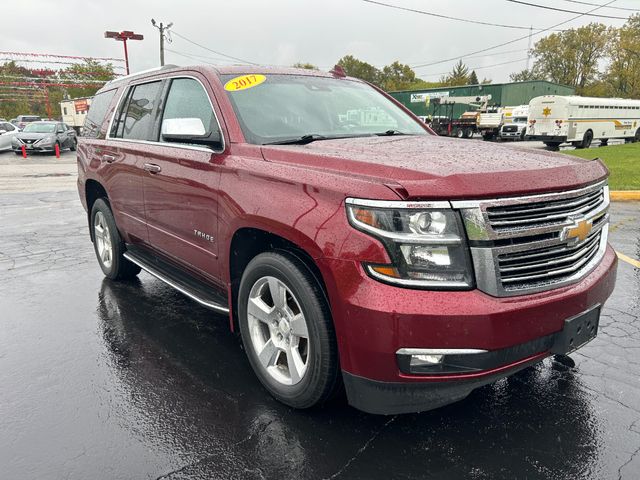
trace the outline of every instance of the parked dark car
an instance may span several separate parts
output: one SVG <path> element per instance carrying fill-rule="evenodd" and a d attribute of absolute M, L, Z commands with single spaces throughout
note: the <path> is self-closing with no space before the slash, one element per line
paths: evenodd
<path fill-rule="evenodd" d="M 607 243 L 609 194 L 605 164 L 559 154 L 477 142 L 473 145 L 438 135 L 385 92 L 343 73 L 247 66 L 199 67 L 168 67 L 108 82 L 96 95 L 88 113 L 78 151 L 78 186 L 99 264 L 107 278 L 123 281 L 145 270 L 202 305 L 227 316 L 231 329 L 240 333 L 250 365 L 267 390 L 285 404 L 302 409 L 324 403 L 342 381 L 350 404 L 364 411 L 387 414 L 428 410 L 462 399 L 473 390 L 539 362 L 547 356 L 572 352 L 597 336 L 600 309 L 615 287 L 616 254 Z M 219 352 L 220 363 L 210 368 L 242 368 Z M 174 297 L 158 295 L 158 301 L 170 305 Z"/>
<path fill-rule="evenodd" d="M 21 154 L 23 144 L 27 151 L 46 152 L 55 152 L 55 146 L 58 145 L 59 149 L 69 148 L 70 150 L 75 151 L 77 146 L 77 140 L 76 131 L 61 122 L 40 122 L 29 123 L 25 128 L 12 139 L 12 149 L 17 154 Z"/>

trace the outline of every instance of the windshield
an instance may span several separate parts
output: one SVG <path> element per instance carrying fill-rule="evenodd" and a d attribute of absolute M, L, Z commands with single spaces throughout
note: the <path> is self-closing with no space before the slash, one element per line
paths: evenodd
<path fill-rule="evenodd" d="M 527 117 L 515 117 L 513 120 L 514 123 L 526 123 L 527 121 Z"/>
<path fill-rule="evenodd" d="M 25 126 L 22 132 L 29 133 L 54 133 L 56 130 L 56 124 L 52 123 L 32 123 Z"/>
<path fill-rule="evenodd" d="M 310 135 L 326 138 L 369 136 L 377 134 L 393 134 L 424 135 L 428 132 L 415 120 L 393 103 L 368 85 L 350 80 L 322 77 L 291 75 L 225 75 L 221 76 L 224 85 L 248 143 L 261 144 L 291 140 Z M 239 81 L 247 77 L 258 78 L 247 87 Z"/>

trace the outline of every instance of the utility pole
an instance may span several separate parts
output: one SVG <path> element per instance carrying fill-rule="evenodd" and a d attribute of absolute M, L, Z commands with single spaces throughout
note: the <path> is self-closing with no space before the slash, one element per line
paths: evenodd
<path fill-rule="evenodd" d="M 528 71 L 530 67 L 531 50 L 532 34 L 532 26 L 530 26 L 529 37 L 528 41 L 528 45 L 526 69 Z"/>
<path fill-rule="evenodd" d="M 143 34 L 137 34 L 131 31 L 126 31 L 118 32 L 112 31 L 108 31 L 104 33 L 105 38 L 112 38 L 118 41 L 122 41 L 124 46 L 124 50 L 126 70 L 126 74 L 129 75 L 130 72 L 129 67 L 128 53 L 127 44 L 127 40 L 143 40 Z"/>
<path fill-rule="evenodd" d="M 158 28 L 160 36 L 160 65 L 163 66 L 165 65 L 164 56 L 164 43 L 165 39 L 171 43 L 171 39 L 165 36 L 165 31 L 169 30 L 174 24 L 171 22 L 165 26 L 162 22 L 156 23 L 155 19 L 151 19 L 151 22 L 154 27 Z"/>

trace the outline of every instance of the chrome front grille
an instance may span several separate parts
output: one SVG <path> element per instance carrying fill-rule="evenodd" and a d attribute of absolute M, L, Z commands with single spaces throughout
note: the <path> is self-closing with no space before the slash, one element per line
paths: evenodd
<path fill-rule="evenodd" d="M 491 226 L 494 231 L 506 231 L 514 229 L 528 229 L 535 226 L 561 224 L 571 215 L 585 214 L 597 208 L 604 202 L 603 189 L 596 189 L 575 197 L 565 198 L 532 203 L 487 207 L 486 212 Z"/>
<path fill-rule="evenodd" d="M 606 249 L 608 220 L 609 192 L 606 183 L 599 183 L 580 189 L 558 193 L 479 201 L 464 201 L 452 202 L 453 207 L 461 210 L 470 243 L 478 288 L 494 296 L 507 296 L 538 292 L 576 282 L 583 278 L 601 261 Z"/>

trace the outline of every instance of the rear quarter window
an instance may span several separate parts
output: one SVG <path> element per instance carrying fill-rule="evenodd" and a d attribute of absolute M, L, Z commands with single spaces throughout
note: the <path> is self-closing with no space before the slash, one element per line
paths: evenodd
<path fill-rule="evenodd" d="M 117 90 L 118 89 L 112 89 L 98 94 L 94 97 L 90 105 L 88 113 L 84 123 L 83 132 L 83 136 L 93 138 L 97 137 L 102 125 L 105 120 L 106 113 Z"/>

